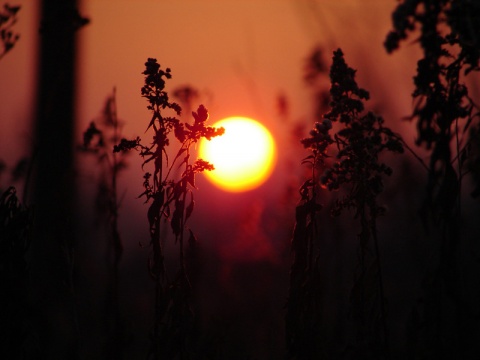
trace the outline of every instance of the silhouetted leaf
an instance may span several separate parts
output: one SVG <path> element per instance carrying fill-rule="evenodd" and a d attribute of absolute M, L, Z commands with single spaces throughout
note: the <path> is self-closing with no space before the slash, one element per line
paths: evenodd
<path fill-rule="evenodd" d="M 186 178 L 189 184 L 194 188 L 195 188 L 195 173 L 193 171 L 189 171 L 186 176 Z"/>
<path fill-rule="evenodd" d="M 192 231 L 193 230 L 189 229 L 189 237 L 188 242 L 190 247 L 196 247 L 198 243 L 198 241 L 196 237 Z"/>
<path fill-rule="evenodd" d="M 171 218 L 171 227 L 175 236 L 179 236 L 180 234 L 183 230 L 181 226 L 182 219 L 183 215 L 183 202 L 178 200 L 175 204 L 175 208 L 173 214 Z"/>
<path fill-rule="evenodd" d="M 154 125 L 155 121 L 158 117 L 158 113 L 156 112 L 155 111 L 149 124 L 150 125 L 148 125 L 146 130 L 147 130 Z"/>
<path fill-rule="evenodd" d="M 190 192 L 190 202 L 188 206 L 186 207 L 185 214 L 185 222 L 189 219 L 194 209 L 195 203 L 195 202 L 193 198 L 193 194 L 194 193 Z"/>

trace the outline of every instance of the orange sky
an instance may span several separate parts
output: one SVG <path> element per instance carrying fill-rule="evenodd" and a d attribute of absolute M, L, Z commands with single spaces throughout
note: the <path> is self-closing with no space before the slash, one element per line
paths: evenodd
<path fill-rule="evenodd" d="M 290 108 L 290 120 L 312 124 L 312 94 L 303 82 L 303 70 L 306 59 L 316 44 L 324 47 L 328 62 L 334 49 L 341 47 L 350 66 L 358 69 L 358 84 L 371 92 L 370 107 L 379 109 L 389 125 L 407 135 L 407 141 L 413 141 L 413 124 L 400 123 L 400 118 L 411 113 L 412 77 L 419 52 L 417 46 L 404 44 L 400 51 L 392 55 L 387 55 L 382 43 L 391 26 L 390 16 L 397 2 L 393 0 L 331 0 L 327 1 L 293 0 L 222 0 L 141 0 L 83 0 L 80 4 L 80 14 L 90 18 L 91 23 L 79 31 L 78 74 L 77 139 L 81 142 L 81 134 L 91 120 L 99 115 L 107 95 L 116 87 L 119 117 L 125 121 L 124 135 L 128 137 L 142 136 L 150 117 L 144 99 L 140 97 L 145 60 L 149 57 L 157 58 L 161 65 L 172 69 L 173 79 L 167 83 L 167 91 L 188 83 L 202 92 L 201 102 L 209 109 L 212 123 L 226 116 L 240 115 L 257 119 L 270 129 L 278 143 L 279 159 L 301 150 L 301 144 L 294 150 L 287 140 L 291 126 L 281 121 L 276 110 L 276 100 L 279 93 L 286 95 Z M 13 3 L 22 5 L 16 30 L 22 35 L 19 43 L 0 63 L 0 91 L 2 98 L 0 109 L 0 153 L 10 166 L 21 156 L 28 155 L 31 138 L 31 119 L 34 114 L 35 66 L 38 21 L 34 1 L 20 0 Z M 143 222 L 145 208 L 135 197 L 140 192 L 142 181 L 139 162 L 132 158 L 131 165 L 119 186 L 127 189 L 125 200 Z M 265 199 L 278 197 L 288 177 L 278 176 L 282 164 L 279 160 L 279 168 L 263 191 L 269 189 Z M 94 177 L 94 169 L 79 169 L 79 181 L 88 182 Z M 200 178 L 199 185 L 215 191 Z M 238 205 L 238 196 L 227 200 Z M 222 200 L 216 200 L 217 207 L 226 203 Z"/>
<path fill-rule="evenodd" d="M 173 1 L 149 0 L 137 1 L 85 0 L 80 3 L 81 14 L 90 18 L 91 23 L 79 32 L 79 70 L 78 127 L 80 132 L 91 119 L 98 115 L 107 94 L 116 86 L 118 99 L 119 114 L 126 122 L 125 134 L 142 135 L 148 113 L 139 92 L 142 81 L 143 64 L 147 57 L 155 57 L 163 66 L 172 68 L 173 76 L 169 89 L 188 83 L 203 92 L 202 102 L 209 108 L 212 121 L 231 115 L 243 115 L 259 119 L 280 138 L 283 129 L 279 128 L 275 111 L 276 97 L 280 92 L 288 97 L 292 120 L 305 119 L 311 115 L 310 92 L 305 88 L 302 78 L 304 61 L 315 44 L 324 45 L 328 58 L 335 47 L 342 47 L 351 66 L 358 69 L 359 83 L 372 92 L 372 103 L 384 103 L 393 116 L 400 117 L 409 112 L 410 94 L 411 79 L 415 68 L 410 56 L 416 50 L 411 46 L 389 57 L 385 52 L 381 44 L 390 26 L 390 15 L 397 2 L 353 0 L 335 1 L 284 0 L 256 1 L 185 0 Z M 29 122 L 32 116 L 35 69 L 36 43 L 38 37 L 35 1 L 21 0 L 14 3 L 22 5 L 16 30 L 21 34 L 21 40 L 14 49 L 0 64 L 2 104 L 0 111 L 2 140 L 0 150 L 3 154 L 16 147 L 15 152 L 21 152 L 30 141 Z"/>
<path fill-rule="evenodd" d="M 232 115 L 242 115 L 260 119 L 271 128 L 275 123 L 275 98 L 279 92 L 284 92 L 290 100 L 292 116 L 299 118 L 310 115 L 308 99 L 309 93 L 305 88 L 302 79 L 304 61 L 315 44 L 325 45 L 328 56 L 335 47 L 342 46 L 350 65 L 358 68 L 360 82 L 371 82 L 373 77 L 385 81 L 384 73 L 390 70 L 394 83 L 401 76 L 410 77 L 414 68 L 399 71 L 398 60 L 404 56 L 389 57 L 383 49 L 382 42 L 390 26 L 390 15 L 396 1 L 318 1 L 317 11 L 311 10 L 314 2 L 300 0 L 244 1 L 182 0 L 173 2 L 156 0 L 131 1 L 83 0 L 82 13 L 91 18 L 91 24 L 80 32 L 80 75 L 79 121 L 84 124 L 97 114 L 106 95 L 116 85 L 120 115 L 128 122 L 126 131 L 141 131 L 144 125 L 139 125 L 148 114 L 138 92 L 142 82 L 141 70 L 147 57 L 156 57 L 161 65 L 172 68 L 173 79 L 170 83 L 170 90 L 181 84 L 190 84 L 206 93 L 204 100 L 213 120 Z M 393 61 L 387 66 L 386 59 Z"/>
<path fill-rule="evenodd" d="M 154 0 L 130 1 L 84 0 L 81 7 L 83 14 L 90 17 L 91 23 L 80 32 L 79 102 L 78 121 L 81 130 L 98 114 L 107 95 L 116 85 L 119 116 L 127 122 L 124 133 L 130 136 L 142 136 L 149 116 L 144 99 L 138 94 L 143 80 L 142 74 L 144 61 L 149 57 L 156 57 L 161 65 L 172 69 L 173 78 L 166 87 L 171 90 L 180 85 L 189 84 L 200 90 L 203 95 L 201 102 L 209 109 L 212 122 L 227 116 L 238 115 L 252 117 L 264 123 L 273 133 L 279 143 L 285 143 L 285 124 L 281 124 L 276 109 L 276 98 L 280 92 L 286 95 L 290 105 L 291 120 L 311 122 L 311 93 L 305 86 L 303 80 L 303 66 L 310 52 L 316 44 L 324 45 L 328 62 L 332 50 L 342 46 L 349 65 L 358 69 L 359 84 L 371 91 L 371 107 L 380 106 L 389 113 L 384 115 L 396 120 L 409 113 L 411 104 L 411 78 L 415 69 L 415 62 L 405 60 L 417 49 L 410 47 L 392 56 L 387 55 L 382 44 L 391 24 L 390 16 L 396 1 L 315 1 L 298 0 L 244 1 L 194 0 L 166 1 Z M 290 151 L 279 146 L 279 151 Z"/>

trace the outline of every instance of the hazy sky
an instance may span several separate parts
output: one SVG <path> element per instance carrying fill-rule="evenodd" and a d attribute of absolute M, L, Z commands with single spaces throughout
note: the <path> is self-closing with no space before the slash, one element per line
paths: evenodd
<path fill-rule="evenodd" d="M 408 49 L 389 57 L 383 49 L 382 43 L 386 33 L 390 28 L 390 15 L 397 2 L 380 0 L 372 1 L 349 0 L 339 1 L 282 0 L 268 1 L 252 1 L 185 0 L 173 1 L 151 0 L 135 1 L 85 0 L 80 2 L 81 14 L 90 18 L 91 23 L 79 32 L 78 78 L 79 82 L 77 115 L 79 132 L 98 114 L 105 98 L 115 85 L 117 89 L 119 114 L 126 122 L 125 133 L 142 134 L 148 116 L 143 99 L 139 95 L 142 79 L 143 64 L 148 57 L 156 57 L 161 65 L 172 69 L 173 78 L 166 90 L 188 84 L 200 90 L 204 96 L 200 99 L 209 109 L 213 121 L 229 115 L 242 115 L 254 117 L 265 123 L 277 136 L 281 136 L 282 129 L 277 128 L 276 97 L 281 93 L 287 96 L 292 120 L 306 119 L 311 113 L 310 92 L 305 87 L 302 77 L 305 60 L 314 46 L 318 44 L 325 48 L 327 62 L 333 49 L 343 47 L 348 64 L 358 69 L 359 82 L 372 92 L 372 101 L 394 107 L 393 114 L 403 116 L 409 109 L 398 111 L 398 107 L 409 105 L 410 93 L 398 89 L 410 85 L 414 65 L 404 62 L 413 49 Z M 17 152 L 30 143 L 30 121 L 34 104 L 32 98 L 34 90 L 36 46 L 39 35 L 35 1 L 21 0 L 14 3 L 22 5 L 16 30 L 21 34 L 21 40 L 14 49 L 0 64 L 2 104 L 0 108 L 2 139 L 0 149 L 2 155 L 13 146 Z M 395 102 L 389 95 L 395 90 Z M 386 81 L 395 83 L 394 88 Z"/>
<path fill-rule="evenodd" d="M 148 57 L 156 57 L 161 65 L 172 69 L 173 79 L 167 83 L 167 91 L 188 84 L 200 90 L 202 96 L 196 106 L 202 103 L 209 109 L 212 122 L 231 115 L 249 116 L 260 121 L 271 130 L 277 142 L 280 159 L 302 150 L 300 144 L 293 150 L 288 140 L 291 123 L 282 122 L 276 108 L 278 94 L 286 95 L 289 105 L 291 122 L 303 122 L 310 125 L 313 121 L 312 93 L 305 85 L 303 78 L 306 59 L 317 44 L 323 47 L 328 65 L 333 50 L 340 47 L 344 50 L 347 63 L 358 70 L 358 83 L 371 92 L 370 107 L 378 109 L 386 119 L 388 125 L 406 134 L 409 142 L 413 141 L 412 125 L 399 122 L 400 118 L 410 113 L 412 81 L 418 49 L 415 45 L 405 44 L 401 50 L 393 55 L 386 54 L 382 43 L 391 26 L 391 13 L 396 5 L 395 0 L 349 0 L 337 1 L 281 0 L 261 1 L 179 0 L 175 1 L 155 0 L 82 0 L 79 7 L 82 15 L 90 18 L 90 24 L 78 31 L 78 68 L 77 139 L 81 142 L 81 133 L 93 119 L 99 115 L 106 98 L 116 86 L 117 92 L 118 116 L 125 121 L 125 137 L 143 136 L 150 116 L 140 92 L 143 80 L 144 63 Z M 11 166 L 21 156 L 28 155 L 32 137 L 32 118 L 34 114 L 34 101 L 38 19 L 35 1 L 21 0 L 12 3 L 22 5 L 16 30 L 22 35 L 19 43 L 0 63 L 0 154 Z M 133 160 L 120 185 L 127 190 L 124 206 L 136 209 L 131 216 L 144 220 L 144 207 L 135 197 L 140 192 L 142 181 L 139 162 Z M 274 176 L 263 190 L 259 207 L 264 208 L 269 197 L 277 199 L 287 180 L 280 160 Z M 214 202 L 220 213 L 225 203 L 237 205 L 241 212 L 242 201 L 252 201 L 251 195 L 225 197 L 200 179 L 199 184 L 210 189 L 209 196 L 218 196 Z M 91 181 L 94 171 L 79 168 L 79 179 L 86 182 Z M 329 88 L 327 77 L 324 85 Z"/>
<path fill-rule="evenodd" d="M 211 0 L 181 1 L 166 1 L 156 0 L 130 1 L 84 0 L 81 12 L 91 18 L 91 24 L 80 32 L 80 94 L 79 121 L 83 123 L 94 116 L 100 108 L 104 97 L 116 86 L 120 114 L 128 123 L 126 130 L 141 130 L 138 124 L 148 115 L 139 93 L 142 77 L 143 64 L 148 57 L 156 57 L 161 65 L 172 69 L 173 79 L 169 85 L 170 89 L 187 83 L 204 92 L 204 100 L 214 120 L 230 115 L 243 115 L 258 118 L 271 128 L 275 123 L 275 98 L 281 91 L 289 99 L 292 117 L 300 118 L 310 114 L 308 95 L 302 79 L 304 61 L 315 44 L 325 46 L 327 60 L 335 47 L 342 46 L 351 65 L 359 68 L 359 78 L 377 77 L 389 68 L 377 66 L 388 58 L 381 44 L 390 26 L 390 15 L 396 1 L 325 1 L 317 2 L 297 0 L 253 1 L 215 1 Z"/>

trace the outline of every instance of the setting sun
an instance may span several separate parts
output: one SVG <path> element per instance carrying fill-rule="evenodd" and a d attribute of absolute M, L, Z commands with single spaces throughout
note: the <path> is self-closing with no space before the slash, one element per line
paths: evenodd
<path fill-rule="evenodd" d="M 276 150 L 273 138 L 269 131 L 263 125 L 256 121 L 245 117 L 229 117 L 214 124 L 213 127 L 225 127 L 224 135 L 209 140 L 202 140 L 199 147 L 199 157 L 210 162 L 215 166 L 215 170 L 205 173 L 208 179 L 221 189 L 232 192 L 239 192 L 251 190 L 259 186 L 267 180 L 271 173 L 275 164 L 276 156 Z"/>

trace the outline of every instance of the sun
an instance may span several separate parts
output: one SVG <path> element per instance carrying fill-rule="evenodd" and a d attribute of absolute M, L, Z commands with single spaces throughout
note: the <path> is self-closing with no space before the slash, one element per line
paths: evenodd
<path fill-rule="evenodd" d="M 210 140 L 202 139 L 199 146 L 199 157 L 213 164 L 216 170 L 205 172 L 208 180 L 221 189 L 231 192 L 241 192 L 251 190 L 263 184 L 271 174 L 276 160 L 276 148 L 274 140 L 267 128 L 257 121 L 246 117 L 237 117 L 226 118 L 214 124 L 213 127 L 225 127 L 225 133 Z"/>

